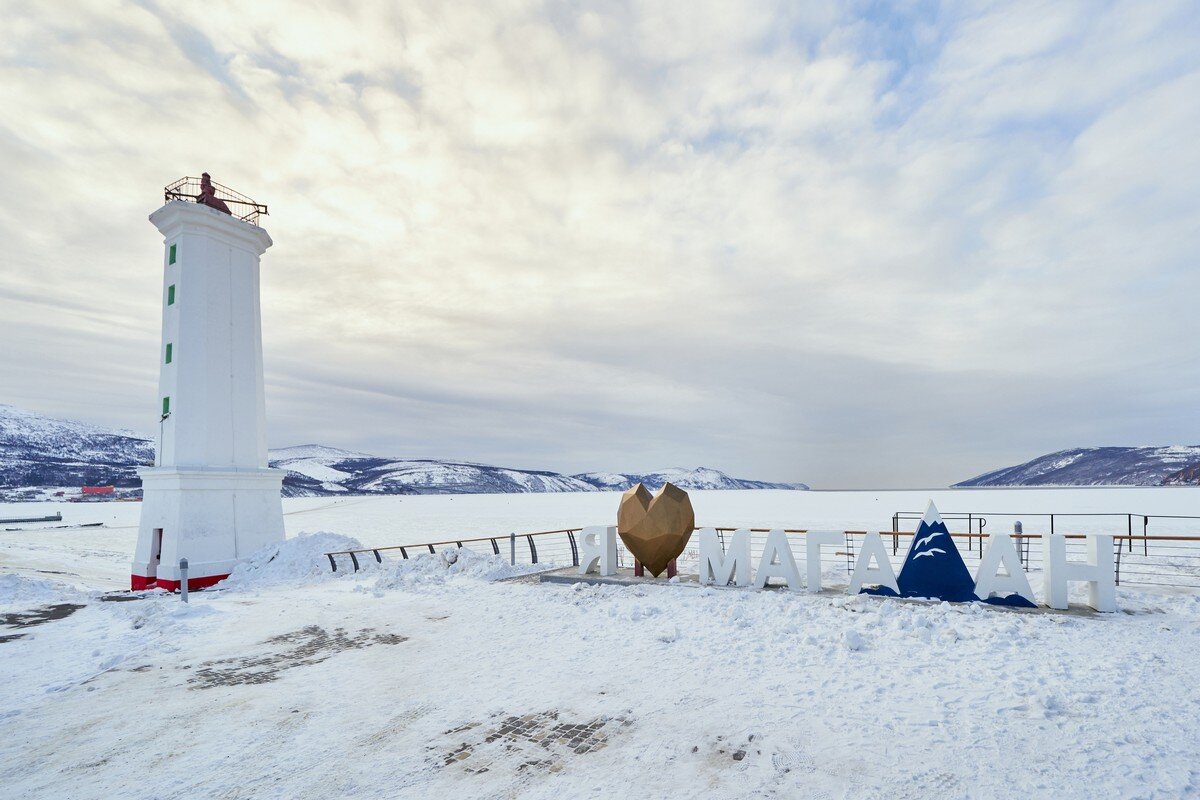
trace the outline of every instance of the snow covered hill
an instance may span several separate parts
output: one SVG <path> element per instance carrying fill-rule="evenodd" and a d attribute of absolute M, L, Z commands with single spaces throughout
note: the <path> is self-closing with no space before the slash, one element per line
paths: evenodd
<path fill-rule="evenodd" d="M 6 405 L 0 405 L 0 490 L 37 486 L 113 485 L 119 487 L 135 487 L 141 483 L 134 471 L 138 465 L 154 463 L 154 448 L 151 442 L 127 431 L 112 431 L 77 422 L 55 419 Z"/>
<path fill-rule="evenodd" d="M 311 444 L 270 451 L 270 465 L 285 470 L 284 496 L 302 496 L 350 494 L 454 494 L 620 491 L 639 481 L 654 489 L 669 480 L 686 489 L 777 489 L 808 488 L 801 484 L 777 484 L 733 478 L 715 469 L 672 469 L 645 475 L 596 473 L 568 476 L 548 471 L 507 468 L 468 462 L 425 459 L 405 460 Z M 60 420 L 0 404 L 0 500 L 30 499 L 31 486 L 39 489 L 111 484 L 118 487 L 139 487 L 136 466 L 154 463 L 154 443 L 127 431 L 110 431 L 81 423 Z"/>
<path fill-rule="evenodd" d="M 808 486 L 801 483 L 774 483 L 735 478 L 715 469 L 702 467 L 695 469 L 673 468 L 645 474 L 595 472 L 579 474 L 572 476 L 601 490 L 623 491 L 640 482 L 649 489 L 657 489 L 668 481 L 681 488 L 690 490 L 709 489 L 790 489 L 807 490 Z"/>
<path fill-rule="evenodd" d="M 270 452 L 271 466 L 289 471 L 284 490 L 287 496 L 338 494 L 462 494 L 497 493 L 622 491 L 639 482 L 654 490 L 669 481 L 685 489 L 808 489 L 804 484 L 781 484 L 735 478 L 709 467 L 692 470 L 675 468 L 646 474 L 589 473 L 567 476 L 547 471 L 524 470 L 472 463 L 435 460 L 396 460 L 315 445 L 304 445 Z"/>
<path fill-rule="evenodd" d="M 305 445 L 270 451 L 271 466 L 288 471 L 284 488 L 285 496 L 340 494 L 456 494 L 595 491 L 596 487 L 578 479 L 551 472 L 514 469 L 472 463 L 434 460 L 398 460 L 314 445 Z"/>
<path fill-rule="evenodd" d="M 1200 482 L 1200 446 L 1165 446 L 1161 447 L 1100 447 L 1071 449 L 1045 455 L 1022 464 L 989 472 L 954 485 L 960 487 L 1019 486 L 1155 485 L 1194 485 Z"/>

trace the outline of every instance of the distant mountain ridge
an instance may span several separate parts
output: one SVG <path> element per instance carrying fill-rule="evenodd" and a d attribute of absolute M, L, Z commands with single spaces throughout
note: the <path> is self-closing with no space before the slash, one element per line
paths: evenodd
<path fill-rule="evenodd" d="M 683 489 L 785 489 L 808 490 L 808 485 L 800 483 L 776 483 L 734 478 L 716 469 L 701 467 L 693 470 L 674 468 L 645 474 L 596 472 L 579 474 L 572 476 L 602 490 L 612 490 L 623 491 L 639 483 L 651 489 L 658 489 L 668 481 Z"/>
<path fill-rule="evenodd" d="M 0 403 L 0 490 L 39 486 L 113 485 L 119 487 L 135 487 L 141 485 L 135 469 L 139 464 L 152 464 L 154 460 L 154 443 L 128 431 L 107 430 L 84 423 L 55 419 Z"/>
<path fill-rule="evenodd" d="M 734 478 L 714 469 L 671 469 L 647 474 L 587 473 L 570 476 L 549 471 L 516 469 L 459 461 L 389 458 L 313 444 L 269 451 L 269 463 L 285 471 L 284 496 L 318 496 L 348 494 L 425 494 L 621 491 L 640 481 L 655 490 L 668 480 L 685 489 L 808 489 L 804 484 L 780 484 Z M 111 431 L 87 424 L 56 419 L 0 404 L 0 499 L 38 499 L 39 490 L 109 484 L 135 493 L 140 484 L 136 467 L 154 464 L 154 442 L 127 431 Z"/>
<path fill-rule="evenodd" d="M 521 470 L 480 464 L 426 459 L 394 459 L 313 445 L 304 445 L 270 451 L 270 466 L 287 471 L 284 486 L 284 496 L 355 494 L 447 494 L 561 492 L 595 491 L 595 487 L 573 478 L 548 471 Z"/>
<path fill-rule="evenodd" d="M 1047 454 L 1018 465 L 991 471 L 959 483 L 954 487 L 1045 486 L 1090 486 L 1113 485 L 1143 486 L 1172 485 L 1200 485 L 1200 446 L 1176 446 L 1154 447 L 1104 447 L 1078 448 Z"/>
<path fill-rule="evenodd" d="M 547 471 L 514 469 L 467 462 L 424 459 L 391 459 L 314 445 L 303 445 L 271 451 L 270 466 L 288 470 L 284 493 L 292 496 L 318 494 L 433 494 L 622 491 L 640 482 L 652 489 L 660 488 L 667 480 L 684 489 L 808 489 L 804 484 L 771 483 L 734 478 L 712 468 L 664 470 L 647 474 L 601 473 L 583 473 L 569 476 Z"/>

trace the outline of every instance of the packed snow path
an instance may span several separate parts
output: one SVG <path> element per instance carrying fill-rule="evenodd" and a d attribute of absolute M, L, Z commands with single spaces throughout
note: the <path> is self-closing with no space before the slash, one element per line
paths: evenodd
<path fill-rule="evenodd" d="M 291 539 L 271 563 L 260 558 L 221 591 L 193 594 L 190 606 L 167 594 L 119 604 L 15 575 L 0 579 L 0 612 L 71 602 L 85 606 L 66 616 L 0 634 L 21 634 L 0 643 L 6 678 L 0 689 L 0 784 L 10 797 L 110 798 L 135 792 L 144 797 L 567 797 L 800 796 L 814 798 L 1182 797 L 1200 792 L 1200 689 L 1193 670 L 1200 657 L 1200 599 L 1121 591 L 1122 614 L 1036 613 L 857 597 L 681 587 L 586 587 L 489 580 L 512 573 L 504 563 L 460 550 L 451 566 L 439 553 L 353 575 L 326 576 L 308 557 L 344 537 L 324 535 Z"/>

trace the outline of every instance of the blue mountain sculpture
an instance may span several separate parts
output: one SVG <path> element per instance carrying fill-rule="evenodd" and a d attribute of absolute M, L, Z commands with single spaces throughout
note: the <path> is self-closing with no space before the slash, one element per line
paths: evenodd
<path fill-rule="evenodd" d="M 953 602 L 977 601 L 973 580 L 947 528 L 934 505 L 931 501 L 927 510 L 913 538 L 905 560 L 897 579 L 900 596 L 933 598 Z"/>

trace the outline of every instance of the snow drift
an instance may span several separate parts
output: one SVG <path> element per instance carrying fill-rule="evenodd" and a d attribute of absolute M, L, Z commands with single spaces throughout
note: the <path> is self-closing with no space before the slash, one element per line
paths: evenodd
<path fill-rule="evenodd" d="M 272 545 L 259 550 L 237 566 L 231 574 L 220 586 L 230 588 L 247 588 L 283 584 L 300 584 L 329 579 L 346 573 L 333 573 L 324 553 L 328 552 L 362 548 L 362 544 L 358 540 L 348 536 L 327 532 L 303 532 L 276 545 Z"/>
<path fill-rule="evenodd" d="M 378 590 L 402 589 L 415 584 L 432 583 L 443 583 L 452 578 L 465 578 L 486 581 L 494 581 L 545 570 L 548 565 L 511 565 L 504 558 L 490 554 L 481 554 L 467 547 L 459 548 L 447 548 L 435 554 L 425 553 L 412 558 L 389 563 L 375 585 Z"/>
<path fill-rule="evenodd" d="M 7 606 L 24 607 L 65 602 L 79 602 L 86 599 L 87 595 L 70 586 L 58 582 L 12 574 L 2 574 L 0 578 L 0 607 Z"/>

